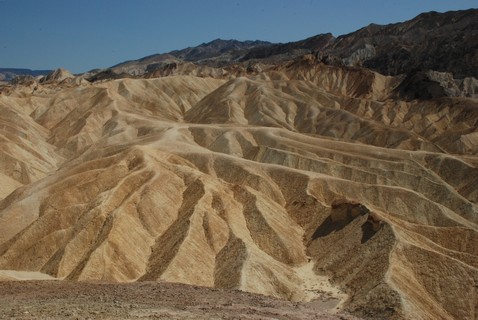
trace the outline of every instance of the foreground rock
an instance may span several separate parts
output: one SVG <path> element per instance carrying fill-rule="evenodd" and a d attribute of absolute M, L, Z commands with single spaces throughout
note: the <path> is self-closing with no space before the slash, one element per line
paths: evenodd
<path fill-rule="evenodd" d="M 38 282 L 0 282 L 0 319 L 129 319 L 143 319 L 148 318 L 175 319 L 287 319 L 354 320 L 358 318 L 345 314 L 335 314 L 324 312 L 324 308 L 327 304 L 327 298 L 314 303 L 305 303 L 291 302 L 233 290 L 222 290 L 177 284 L 144 282 L 140 283 L 123 284 L 37 281 Z"/>

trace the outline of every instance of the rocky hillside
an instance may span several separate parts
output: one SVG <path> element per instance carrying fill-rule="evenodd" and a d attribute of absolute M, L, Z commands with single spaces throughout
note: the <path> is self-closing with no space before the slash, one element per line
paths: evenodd
<path fill-rule="evenodd" d="M 4 160 L 1 170 L 3 199 L 0 203 L 0 269 L 33 272 L 54 278 L 81 281 L 99 280 L 112 282 L 163 281 L 248 291 L 295 301 L 307 301 L 329 296 L 333 302 L 326 307 L 368 318 L 405 318 L 466 319 L 475 316 L 478 276 L 478 254 L 475 244 L 478 238 L 478 108 L 474 98 L 446 97 L 434 99 L 394 100 L 403 78 L 384 76 L 366 69 L 322 65 L 312 57 L 283 65 L 255 74 L 224 79 L 181 75 L 149 79 L 122 79 L 93 83 L 83 81 L 49 82 L 14 86 L 0 95 L 3 121 L 1 154 Z"/>
<path fill-rule="evenodd" d="M 478 77 L 478 9 L 469 9 L 471 10 L 440 13 L 434 12 L 424 13 L 409 21 L 384 26 L 372 24 L 353 33 L 339 37 L 327 48 L 320 55 L 330 55 L 346 65 L 363 66 L 388 75 L 394 75 L 408 73 L 417 70 L 432 70 L 444 72 L 452 72 L 455 78 Z"/>

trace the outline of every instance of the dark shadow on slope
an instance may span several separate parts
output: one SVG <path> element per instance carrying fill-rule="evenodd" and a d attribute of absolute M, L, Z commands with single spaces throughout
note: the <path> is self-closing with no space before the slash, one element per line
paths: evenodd
<path fill-rule="evenodd" d="M 332 206 L 331 213 L 318 228 L 317 228 L 312 237 L 312 241 L 320 237 L 324 237 L 334 232 L 340 231 L 353 221 L 358 217 L 362 216 L 370 212 L 366 207 L 360 204 L 345 203 L 333 204 Z"/>
<path fill-rule="evenodd" d="M 337 204 L 333 204 L 330 215 L 328 216 L 316 230 L 312 236 L 312 240 L 327 236 L 334 232 L 338 232 L 343 229 L 355 220 L 360 217 L 367 215 L 367 220 L 361 225 L 362 235 L 361 243 L 363 244 L 372 238 L 380 228 L 381 223 L 372 216 L 370 210 L 361 204 L 347 203 L 341 203 Z"/>

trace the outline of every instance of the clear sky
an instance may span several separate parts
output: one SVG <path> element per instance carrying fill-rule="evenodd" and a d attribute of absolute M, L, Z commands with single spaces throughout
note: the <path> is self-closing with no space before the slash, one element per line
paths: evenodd
<path fill-rule="evenodd" d="M 76 0 L 0 0 L 0 67 L 13 67 L 37 69 L 51 69 L 62 67 L 76 73 L 98 68 L 108 67 L 126 60 L 137 59 L 155 53 L 161 53 L 196 45 L 216 39 L 263 40 L 274 42 L 286 42 L 300 40 L 317 34 L 330 32 L 336 36 L 354 31 L 371 23 L 386 24 L 408 20 L 423 12 L 432 11 L 442 12 L 478 7 L 478 0 L 265 0 Z"/>

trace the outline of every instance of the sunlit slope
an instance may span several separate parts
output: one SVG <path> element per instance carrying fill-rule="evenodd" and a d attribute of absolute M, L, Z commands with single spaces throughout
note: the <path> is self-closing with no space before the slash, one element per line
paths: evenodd
<path fill-rule="evenodd" d="M 296 300 L 310 298 L 303 266 L 311 262 L 315 274 L 326 276 L 347 295 L 342 308 L 367 317 L 473 318 L 477 311 L 478 253 L 476 245 L 478 238 L 478 175 L 475 138 L 478 113 L 475 100 L 463 98 L 405 102 L 391 99 L 399 80 L 360 69 L 346 69 L 320 65 L 306 68 L 299 63 L 257 75 L 229 80 L 180 76 L 151 79 L 125 79 L 53 90 L 46 88 L 28 98 L 14 95 L 0 98 L 2 105 L 15 98 L 29 109 L 21 118 L 33 123 L 43 135 L 34 135 L 43 150 L 54 149 L 58 163 L 43 177 L 16 190 L 0 203 L 0 269 L 39 272 L 61 279 L 122 281 L 171 281 L 215 287 L 234 288 Z"/>

